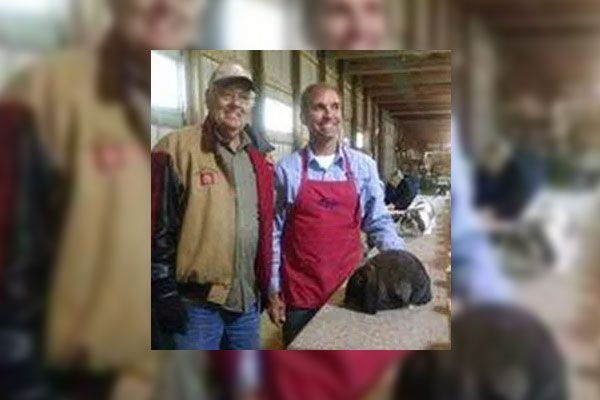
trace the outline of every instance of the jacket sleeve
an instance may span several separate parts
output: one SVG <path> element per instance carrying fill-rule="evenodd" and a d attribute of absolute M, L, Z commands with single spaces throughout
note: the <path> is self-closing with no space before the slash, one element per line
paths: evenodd
<path fill-rule="evenodd" d="M 158 298 L 168 297 L 176 294 L 176 279 L 175 275 L 177 248 L 181 226 L 182 195 L 183 187 L 174 170 L 169 155 L 162 152 L 152 152 L 152 238 L 151 275 L 153 291 Z"/>
<path fill-rule="evenodd" d="M 54 205 L 61 199 L 55 189 L 58 185 L 58 174 L 39 141 L 38 127 L 33 122 L 31 110 L 21 104 L 0 100 L 0 332 L 5 348 L 0 355 L 0 364 L 13 373 L 10 380 L 0 378 L 0 392 L 8 398 L 22 398 L 33 391 L 46 398 L 53 398 L 50 382 L 42 357 L 42 342 L 47 296 L 51 279 L 56 233 L 54 222 L 60 220 L 60 209 Z"/>

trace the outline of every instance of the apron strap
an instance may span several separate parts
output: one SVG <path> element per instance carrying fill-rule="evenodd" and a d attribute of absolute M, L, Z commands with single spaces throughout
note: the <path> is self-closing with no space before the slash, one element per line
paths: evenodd
<path fill-rule="evenodd" d="M 358 185 L 355 181 L 355 176 L 352 169 L 350 165 L 349 157 L 345 148 L 346 147 L 342 147 L 342 151 L 344 156 L 345 163 L 344 161 L 345 171 L 348 182 L 350 182 L 355 187 L 356 193 L 358 197 L 358 205 L 356 209 L 355 216 L 356 221 L 360 224 L 361 220 L 360 207 L 360 195 Z"/>
<path fill-rule="evenodd" d="M 307 180 L 308 172 L 307 173 L 308 167 L 308 147 L 305 147 L 302 152 L 302 165 L 301 182 L 301 186 Z"/>
<path fill-rule="evenodd" d="M 350 165 L 350 163 L 348 155 L 345 148 L 343 147 L 342 146 L 342 151 L 344 159 L 344 167 L 346 175 L 348 181 L 350 181 L 354 182 L 354 174 Z"/>

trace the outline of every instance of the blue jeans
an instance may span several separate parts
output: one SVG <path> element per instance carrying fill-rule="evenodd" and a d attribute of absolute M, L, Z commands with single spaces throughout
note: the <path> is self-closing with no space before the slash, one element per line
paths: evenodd
<path fill-rule="evenodd" d="M 301 330 L 306 326 L 318 311 L 318 309 L 299 309 L 293 308 L 286 311 L 286 320 L 283 326 L 282 331 L 283 340 L 285 347 L 288 347 Z"/>
<path fill-rule="evenodd" d="M 181 350 L 242 350 L 259 349 L 260 345 L 259 334 L 259 324 L 260 318 L 258 301 L 251 311 L 244 313 L 237 313 L 225 310 L 220 306 L 215 304 L 184 299 L 184 303 L 188 314 L 187 330 L 185 334 L 176 334 L 174 338 L 176 349 Z"/>

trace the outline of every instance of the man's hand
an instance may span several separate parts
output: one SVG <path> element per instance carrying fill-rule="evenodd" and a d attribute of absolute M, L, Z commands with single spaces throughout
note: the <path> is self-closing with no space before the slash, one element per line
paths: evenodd
<path fill-rule="evenodd" d="M 179 295 L 174 295 L 163 298 L 158 301 L 157 314 L 159 323 L 166 332 L 173 333 L 185 334 L 187 328 L 188 316 L 184 305 Z"/>
<path fill-rule="evenodd" d="M 274 293 L 269 296 L 268 313 L 270 318 L 273 323 L 279 327 L 281 327 L 285 321 L 285 304 L 281 296 L 281 293 Z"/>
<path fill-rule="evenodd" d="M 174 280 L 169 278 L 156 279 L 152 284 L 152 295 L 156 300 L 156 316 L 161 327 L 167 332 L 185 334 L 186 328 L 188 318 L 185 306 L 177 290 L 177 286 Z"/>

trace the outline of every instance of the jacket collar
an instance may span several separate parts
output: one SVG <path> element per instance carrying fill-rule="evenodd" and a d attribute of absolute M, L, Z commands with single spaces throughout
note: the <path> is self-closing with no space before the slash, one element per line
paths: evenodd
<path fill-rule="evenodd" d="M 213 119 L 209 116 L 207 116 L 204 121 L 201 125 L 199 129 L 201 133 L 201 149 L 206 152 L 217 152 L 219 144 L 225 147 L 227 146 L 221 143 L 222 141 L 217 129 L 216 124 Z M 246 126 L 241 134 L 242 135 L 241 139 L 242 147 L 247 150 L 252 144 L 251 140 L 248 134 L 248 130 Z"/>

